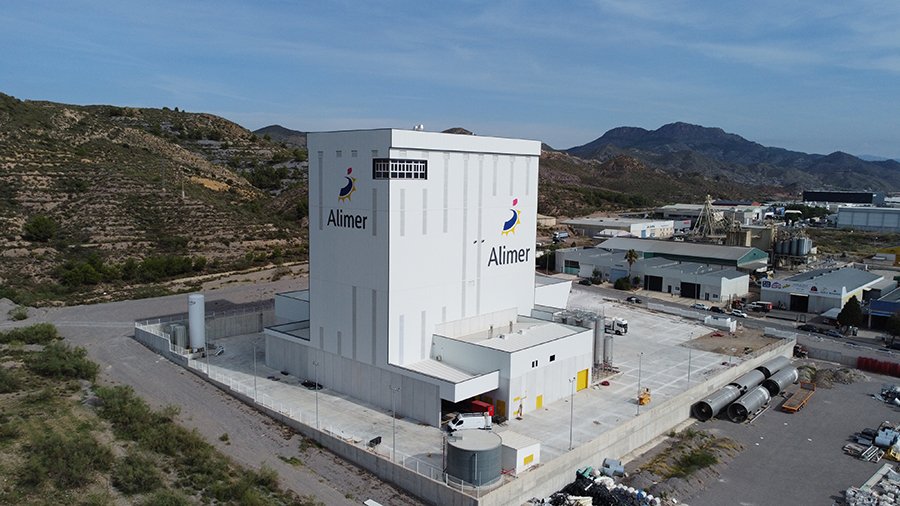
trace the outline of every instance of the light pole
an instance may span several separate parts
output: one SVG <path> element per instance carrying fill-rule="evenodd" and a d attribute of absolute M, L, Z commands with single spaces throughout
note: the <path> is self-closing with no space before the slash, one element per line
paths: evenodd
<path fill-rule="evenodd" d="M 688 382 L 688 387 L 690 387 L 691 377 L 691 359 L 692 349 L 688 348 L 689 355 L 688 358 L 688 374 L 687 378 Z"/>
<path fill-rule="evenodd" d="M 258 398 L 257 383 L 257 350 L 255 342 L 253 345 L 253 373 L 254 395 L 254 401 L 256 402 Z"/>
<path fill-rule="evenodd" d="M 394 393 L 400 392 L 400 386 L 395 387 L 392 385 L 390 386 L 391 392 L 392 423 L 392 462 L 396 461 L 395 460 L 396 446 L 396 415 L 394 403 Z"/>
<path fill-rule="evenodd" d="M 574 412 L 574 402 L 575 382 L 576 378 L 574 377 L 569 379 L 570 386 L 571 390 L 570 397 L 570 423 L 569 446 L 569 450 L 573 450 L 573 434 Z"/>
<path fill-rule="evenodd" d="M 640 405 L 641 391 L 642 369 L 642 360 L 643 352 L 640 352 L 639 357 L 639 368 L 637 396 L 637 415 L 641 414 L 640 413 Z"/>
<path fill-rule="evenodd" d="M 319 410 L 318 393 L 319 389 L 318 378 L 318 370 L 319 362 L 314 360 L 313 363 L 315 370 L 315 377 L 314 381 L 315 397 L 316 422 L 317 431 L 319 428 Z"/>

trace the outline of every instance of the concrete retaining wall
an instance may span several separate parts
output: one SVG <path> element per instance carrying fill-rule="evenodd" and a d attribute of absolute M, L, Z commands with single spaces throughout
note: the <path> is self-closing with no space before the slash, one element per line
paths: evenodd
<path fill-rule="evenodd" d="M 135 339 L 139 342 L 173 362 L 186 368 L 188 364 L 188 358 L 173 351 L 170 340 L 162 335 L 157 335 L 162 333 L 159 329 L 159 324 L 149 326 L 146 328 L 135 327 Z"/>
<path fill-rule="evenodd" d="M 226 385 L 206 376 L 203 372 L 188 367 L 188 370 L 205 379 L 232 396 L 263 413 L 273 419 L 296 430 L 305 437 L 310 438 L 340 457 L 347 460 L 372 473 L 380 479 L 396 485 L 428 503 L 443 506 L 479 506 L 479 499 L 453 488 L 442 482 L 419 474 L 414 470 L 392 462 L 378 454 L 302 423 L 283 414 L 254 402 L 252 398 L 231 389 Z"/>
<path fill-rule="evenodd" d="M 523 474 L 504 486 L 485 495 L 479 503 L 483 506 L 503 506 L 523 503 L 533 497 L 546 497 L 573 481 L 575 469 L 588 465 L 597 466 L 606 457 L 619 459 L 644 445 L 660 435 L 665 434 L 689 418 L 691 406 L 698 400 L 721 388 L 739 376 L 775 357 L 792 355 L 794 341 L 789 340 L 777 344 L 754 357 L 737 365 L 726 372 L 718 375 L 669 400 L 642 411 L 640 416 L 625 422 L 617 427 L 604 433 L 590 442 Z"/>

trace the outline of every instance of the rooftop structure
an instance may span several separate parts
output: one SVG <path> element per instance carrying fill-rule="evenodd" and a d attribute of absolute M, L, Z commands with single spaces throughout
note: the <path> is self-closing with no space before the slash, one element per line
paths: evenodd
<path fill-rule="evenodd" d="M 726 246 L 686 242 L 677 242 L 623 238 L 612 238 L 597 244 L 598 248 L 620 251 L 634 250 L 646 258 L 659 257 L 686 262 L 716 264 L 731 266 L 736 268 L 751 270 L 767 266 L 768 254 L 758 249 L 750 247 Z"/>
<path fill-rule="evenodd" d="M 635 218 L 605 217 L 586 217 L 566 220 L 561 223 L 572 227 L 578 234 L 592 237 L 608 230 L 624 231 L 634 237 L 645 238 L 668 238 L 674 234 L 674 225 L 672 220 L 651 220 Z"/>
<path fill-rule="evenodd" d="M 859 301 L 863 300 L 863 292 L 882 280 L 884 276 L 853 267 L 842 267 L 831 269 L 816 269 L 781 280 L 762 280 L 761 285 L 761 299 L 775 303 L 792 311 L 816 313 L 822 313 L 833 308 L 842 308 L 851 297 L 856 296 Z"/>

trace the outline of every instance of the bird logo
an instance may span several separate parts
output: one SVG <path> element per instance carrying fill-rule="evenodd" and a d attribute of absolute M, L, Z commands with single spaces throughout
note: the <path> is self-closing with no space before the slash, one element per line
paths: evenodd
<path fill-rule="evenodd" d="M 339 201 L 351 201 L 351 196 L 356 190 L 356 178 L 351 176 L 352 172 L 352 167 L 347 169 L 347 174 L 345 177 L 346 181 L 346 185 L 340 189 L 339 194 Z"/>
<path fill-rule="evenodd" d="M 506 236 L 511 233 L 515 233 L 516 228 L 520 223 L 520 211 L 514 207 L 518 204 L 518 198 L 512 200 L 512 206 L 513 206 L 510 210 L 512 213 L 511 217 L 503 224 L 502 231 L 502 235 Z"/>

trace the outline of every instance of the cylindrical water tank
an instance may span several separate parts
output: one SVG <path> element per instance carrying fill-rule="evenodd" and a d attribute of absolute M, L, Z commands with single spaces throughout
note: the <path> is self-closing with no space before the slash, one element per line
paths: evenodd
<path fill-rule="evenodd" d="M 790 359 L 784 356 L 780 356 L 766 362 L 762 365 L 756 368 L 764 374 L 767 379 L 782 369 L 790 365 Z"/>
<path fill-rule="evenodd" d="M 188 313 L 189 317 L 188 324 L 190 340 L 190 345 L 193 350 L 197 350 L 205 348 L 205 300 L 203 294 L 190 294 L 188 299 L 189 309 Z"/>
<path fill-rule="evenodd" d="M 187 331 L 186 327 L 182 324 L 172 324 L 170 328 L 171 340 L 178 347 L 183 349 L 188 347 Z"/>
<path fill-rule="evenodd" d="M 462 481 L 466 484 L 479 486 L 492 484 L 501 478 L 501 456 L 502 440 L 500 436 L 490 431 L 474 429 L 456 431 L 447 441 L 447 467 L 445 471 L 451 476 Z"/>
<path fill-rule="evenodd" d="M 760 384 L 765 378 L 765 374 L 758 370 L 752 370 L 730 383 L 730 384 L 738 387 L 742 394 L 750 389 Z"/>
<path fill-rule="evenodd" d="M 611 365 L 613 361 L 613 335 L 604 333 L 603 336 L 603 362 L 608 365 Z"/>
<path fill-rule="evenodd" d="M 780 255 L 786 254 L 785 253 L 785 246 L 786 242 L 784 241 L 778 241 L 776 244 L 776 253 Z"/>
<path fill-rule="evenodd" d="M 740 397 L 740 391 L 738 387 L 731 385 L 727 385 L 709 397 L 695 404 L 692 408 L 692 412 L 694 417 L 701 421 L 706 421 L 717 415 L 721 410 Z"/>
<path fill-rule="evenodd" d="M 745 421 L 749 416 L 749 414 L 754 412 L 770 401 L 771 397 L 768 390 L 764 386 L 759 386 L 748 391 L 745 395 L 729 406 L 727 412 L 729 419 L 733 422 L 739 423 Z"/>
<path fill-rule="evenodd" d="M 773 397 L 782 391 L 788 386 L 798 381 L 798 370 L 791 365 L 780 370 L 769 378 L 765 380 L 762 384 L 769 392 Z"/>
<path fill-rule="evenodd" d="M 809 238 L 801 238 L 801 241 L 799 254 L 803 256 L 809 255 L 811 251 L 812 247 L 812 240 Z"/>
<path fill-rule="evenodd" d="M 596 318 L 593 323 L 593 329 L 594 363 L 599 364 L 605 361 L 605 343 L 601 341 L 604 334 L 603 329 L 604 321 L 600 318 Z"/>
<path fill-rule="evenodd" d="M 797 256 L 799 252 L 799 239 L 797 238 L 793 238 L 790 242 L 790 255 L 795 256 Z"/>

